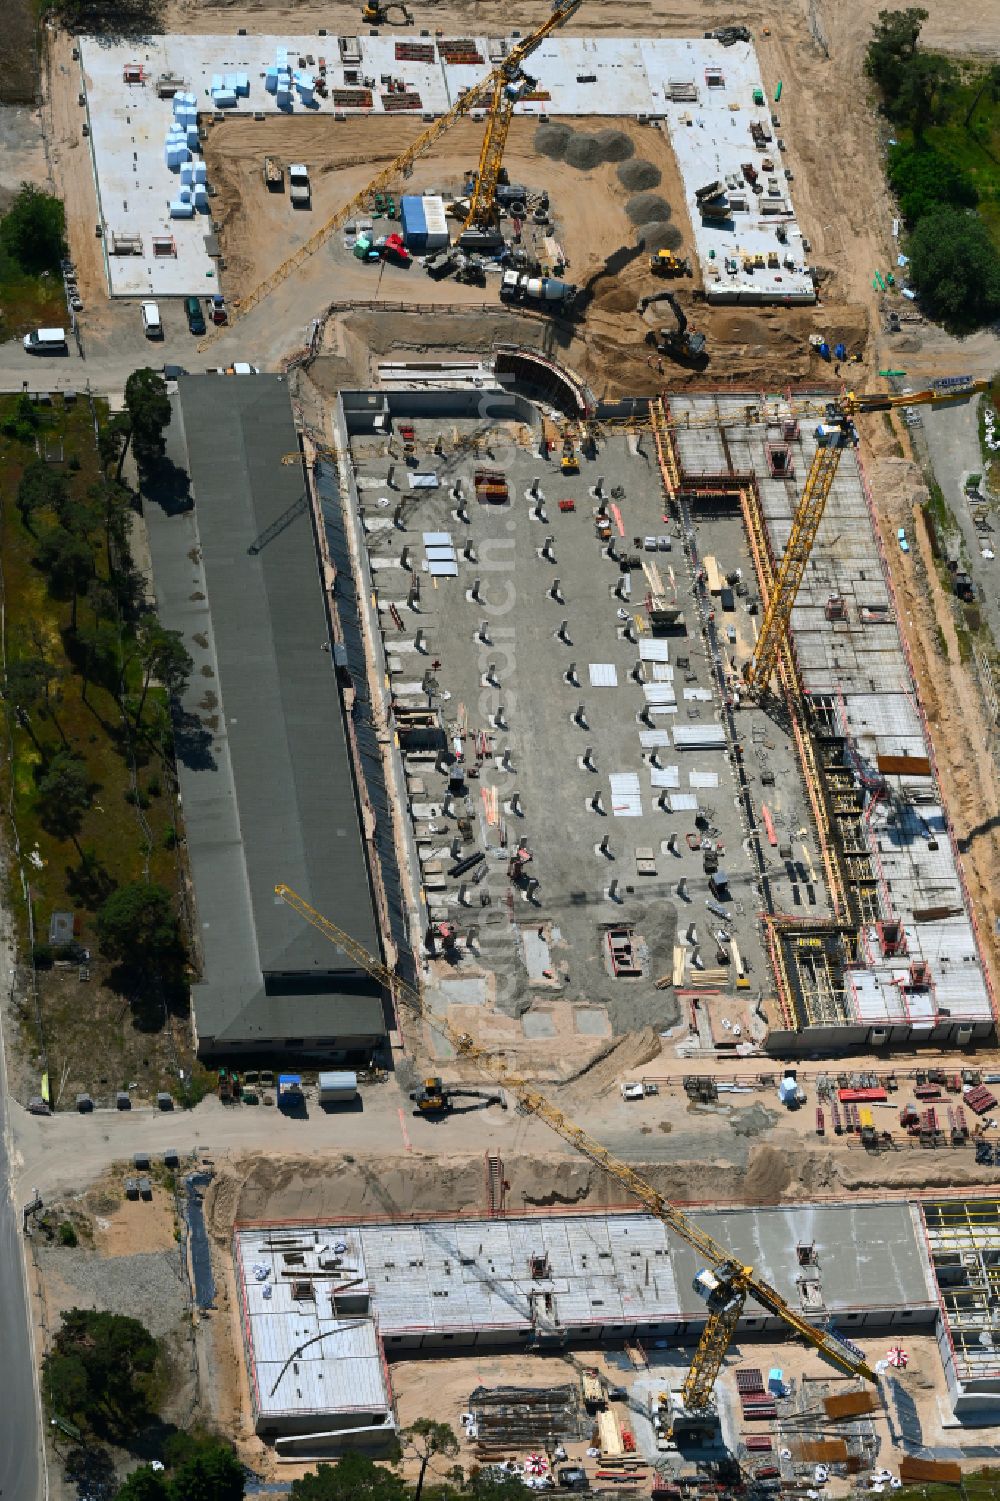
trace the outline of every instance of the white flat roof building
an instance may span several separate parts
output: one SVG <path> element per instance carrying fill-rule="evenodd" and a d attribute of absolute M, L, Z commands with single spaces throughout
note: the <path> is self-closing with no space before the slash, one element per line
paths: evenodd
<path fill-rule="evenodd" d="M 636 1336 L 669 1346 L 696 1341 L 705 1320 L 705 1306 L 692 1286 L 701 1262 L 662 1222 L 646 1214 L 622 1213 L 353 1225 L 239 1226 L 234 1235 L 234 1258 L 256 1430 L 288 1454 L 321 1435 L 324 1446 L 380 1447 L 395 1431 L 387 1360 L 420 1351 L 444 1355 L 489 1347 L 540 1351 L 618 1343 Z M 693 1211 L 695 1222 L 763 1275 L 798 1310 L 822 1323 L 831 1318 L 854 1339 L 867 1327 L 934 1325 L 937 1313 L 926 1249 L 913 1206 L 899 1202 Z M 780 1330 L 780 1322 L 750 1303 L 740 1325 L 743 1332 Z M 803 1272 L 796 1250 L 803 1244 L 814 1249 L 808 1273 Z M 871 1257 L 871 1246 L 892 1245 L 892 1256 Z"/>
<path fill-rule="evenodd" d="M 199 195 L 197 178 L 190 183 L 193 213 L 178 218 L 184 163 L 166 164 L 165 143 L 176 114 L 170 92 L 176 89 L 193 99 L 193 109 L 203 116 L 293 114 L 337 116 L 403 114 L 425 120 L 447 111 L 465 88 L 484 77 L 510 43 L 471 38 L 481 62 L 447 61 L 447 38 L 165 35 L 116 45 L 81 37 L 81 79 L 96 183 L 109 289 L 112 296 L 189 295 L 219 291 L 216 252 L 211 236 L 212 185 Z M 815 296 L 768 107 L 752 102 L 767 97 L 752 42 L 725 47 L 713 39 L 556 36 L 549 37 L 530 59 L 538 84 L 535 100 L 517 105 L 517 113 L 539 117 L 618 116 L 664 122 L 678 159 L 709 301 L 812 302 Z M 716 178 L 726 187 L 729 217 L 709 221 L 696 208 L 695 190 Z M 406 83 L 406 96 L 360 87 L 357 81 L 387 75 Z M 761 191 L 756 195 L 741 171 L 745 162 L 756 172 Z M 198 160 L 197 129 L 180 144 Z M 327 93 L 317 95 L 314 84 L 322 76 Z M 289 73 L 275 77 L 280 60 Z"/>

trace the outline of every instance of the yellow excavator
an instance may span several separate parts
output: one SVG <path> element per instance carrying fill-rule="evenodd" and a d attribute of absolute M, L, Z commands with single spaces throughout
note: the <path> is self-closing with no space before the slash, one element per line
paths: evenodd
<path fill-rule="evenodd" d="M 416 1105 L 419 1113 L 426 1116 L 442 1116 L 449 1113 L 455 1108 L 453 1102 L 459 1098 L 477 1099 L 485 1104 L 499 1104 L 503 1110 L 507 1110 L 507 1102 L 502 1092 L 479 1090 L 457 1085 L 446 1085 L 439 1076 L 431 1076 L 424 1079 L 421 1085 L 410 1093 L 410 1098 Z"/>
<path fill-rule="evenodd" d="M 402 3 L 386 3 L 386 0 L 366 0 L 361 11 L 361 19 L 364 24 L 372 25 L 391 24 L 393 13 L 398 12 L 402 18 L 400 24 L 413 25 L 413 14 Z"/>
<path fill-rule="evenodd" d="M 751 1266 L 744 1265 L 689 1216 L 673 1204 L 634 1169 L 616 1157 L 554 1105 L 528 1080 L 516 1074 L 500 1057 L 476 1044 L 472 1038 L 426 1007 L 421 993 L 397 976 L 353 938 L 286 885 L 277 884 L 274 893 L 383 986 L 394 999 L 496 1083 L 513 1096 L 523 1114 L 536 1116 L 571 1146 L 604 1171 L 698 1254 L 704 1263 L 694 1279 L 694 1287 L 705 1302 L 708 1315 L 705 1329 L 681 1391 L 685 1414 L 702 1415 L 711 1406 L 714 1386 L 748 1298 L 753 1298 L 766 1313 L 778 1318 L 841 1373 L 875 1382 L 877 1378 L 860 1351 L 828 1328 L 818 1328 L 794 1310 Z"/>

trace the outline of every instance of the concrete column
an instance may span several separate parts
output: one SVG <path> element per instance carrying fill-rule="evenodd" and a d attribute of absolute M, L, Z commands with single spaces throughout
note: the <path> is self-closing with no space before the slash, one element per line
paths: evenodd
<path fill-rule="evenodd" d="M 676 855 L 678 852 L 677 846 L 678 842 L 678 837 L 676 832 L 670 834 L 667 840 L 667 848 L 669 853 Z"/>
<path fill-rule="evenodd" d="M 422 628 L 417 630 L 414 642 L 415 648 L 420 653 L 426 654 L 427 650 L 426 638 L 426 634 Z"/>
<path fill-rule="evenodd" d="M 465 907 L 469 905 L 469 886 L 467 882 L 462 882 L 459 889 L 458 899 L 459 905 Z"/>
<path fill-rule="evenodd" d="M 676 893 L 679 899 L 689 902 L 690 898 L 687 889 L 687 878 L 683 877 L 677 882 Z"/>
<path fill-rule="evenodd" d="M 477 635 L 477 639 L 483 644 L 491 644 L 489 633 L 489 623 L 485 620 L 481 620 Z"/>
<path fill-rule="evenodd" d="M 463 555 L 466 560 L 475 563 L 479 560 L 478 559 L 475 548 L 471 540 L 465 543 L 463 550 Z"/>
<path fill-rule="evenodd" d="M 411 553 L 411 548 L 407 545 L 403 547 L 400 556 L 400 563 L 402 568 L 408 570 L 412 570 Z"/>
<path fill-rule="evenodd" d="M 403 517 L 403 505 L 400 503 L 396 505 L 393 514 L 393 526 L 398 529 L 402 529 Z"/>
<path fill-rule="evenodd" d="M 620 894 L 620 880 L 616 877 L 611 879 L 607 894 L 609 899 L 617 903 L 621 902 L 622 898 Z"/>
<path fill-rule="evenodd" d="M 697 944 L 697 930 L 696 923 L 692 921 L 687 927 L 685 937 L 685 941 L 690 944 Z"/>
<path fill-rule="evenodd" d="M 497 676 L 495 663 L 490 662 L 487 667 L 484 677 L 485 682 L 490 686 L 499 688 L 501 682 Z"/>
<path fill-rule="evenodd" d="M 561 622 L 556 634 L 558 639 L 565 644 L 571 644 L 571 640 L 569 635 L 568 620 L 564 618 Z"/>
<path fill-rule="evenodd" d="M 604 835 L 601 840 L 599 846 L 600 853 L 608 858 L 612 858 L 612 853 L 610 847 L 610 835 Z"/>
<path fill-rule="evenodd" d="M 507 729 L 508 725 L 505 719 L 505 713 L 503 704 L 498 704 L 491 721 L 494 727 L 498 729 Z"/>
<path fill-rule="evenodd" d="M 542 556 L 550 561 L 555 561 L 554 546 L 554 537 L 550 535 L 545 537 L 542 549 Z"/>
<path fill-rule="evenodd" d="M 575 662 L 570 664 L 564 676 L 567 683 L 572 686 L 579 686 L 579 679 Z"/>
<path fill-rule="evenodd" d="M 481 577 L 475 577 L 470 592 L 470 599 L 475 602 L 481 602 Z"/>
<path fill-rule="evenodd" d="M 501 758 L 501 763 L 504 770 L 510 772 L 514 769 L 512 765 L 510 746 L 504 748 Z"/>
<path fill-rule="evenodd" d="M 585 705 L 580 702 L 573 716 L 574 722 L 581 728 L 589 728 L 586 716 Z"/>
<path fill-rule="evenodd" d="M 551 598 L 558 603 L 565 603 L 564 596 L 561 589 L 561 582 L 559 578 L 553 580 L 548 592 Z"/>
<path fill-rule="evenodd" d="M 620 575 L 613 590 L 615 596 L 624 601 L 628 597 L 628 593 L 626 587 L 625 575 Z"/>
<path fill-rule="evenodd" d="M 395 481 L 395 464 L 390 464 L 388 468 L 386 480 L 387 487 L 391 489 L 396 489 L 397 487 Z"/>
<path fill-rule="evenodd" d="M 524 811 L 520 793 L 517 789 L 511 792 L 510 801 L 510 806 L 511 812 L 518 816 L 524 816 Z"/>
<path fill-rule="evenodd" d="M 598 813 L 603 813 L 603 801 L 601 791 L 598 789 L 593 795 L 590 800 L 591 809 Z"/>
<path fill-rule="evenodd" d="M 594 757 L 593 747 L 587 746 L 584 751 L 582 758 L 583 765 L 589 770 L 596 771 L 596 765 Z"/>

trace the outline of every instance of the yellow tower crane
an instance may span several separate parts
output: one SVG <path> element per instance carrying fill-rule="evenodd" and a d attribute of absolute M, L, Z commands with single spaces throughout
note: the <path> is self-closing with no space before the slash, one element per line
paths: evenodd
<path fill-rule="evenodd" d="M 584 0 L 556 0 L 552 13 L 528 38 L 513 47 L 495 73 L 482 148 L 469 208 L 460 237 L 469 234 L 488 236 L 497 234 L 499 219 L 496 194 L 508 133 L 516 104 L 535 88 L 537 81 L 524 71 L 523 64 L 549 34 L 566 23 Z"/>
<path fill-rule="evenodd" d="M 528 36 L 515 45 L 501 63 L 482 80 L 469 86 L 447 112 L 428 125 L 413 142 L 349 200 L 338 208 L 297 250 L 230 309 L 230 325 L 244 317 L 311 256 L 353 216 L 363 211 L 373 196 L 409 175 L 416 160 L 456 121 L 480 106 L 487 105 L 487 123 L 479 170 L 469 211 L 462 230 L 492 224 L 495 213 L 495 192 L 511 115 L 518 99 L 534 85 L 521 66 L 551 32 L 564 24 L 577 10 L 584 0 L 557 0 L 549 17 Z M 200 351 L 208 348 L 225 329 L 213 326 L 197 347 Z"/>
<path fill-rule="evenodd" d="M 787 634 L 792 611 L 844 449 L 857 446 L 858 438 L 853 419 L 858 415 L 917 405 L 943 406 L 966 400 L 990 388 L 987 381 L 969 381 L 958 385 L 923 390 L 915 394 L 849 393 L 827 404 L 825 419 L 817 429 L 817 446 L 792 523 L 792 528 L 765 611 L 753 657 L 743 670 L 748 688 L 759 693 L 766 691 Z"/>
<path fill-rule="evenodd" d="M 397 976 L 354 939 L 285 884 L 277 884 L 274 893 L 378 982 L 401 1004 L 451 1044 L 458 1055 L 471 1061 L 482 1073 L 511 1092 L 524 1112 L 538 1117 L 572 1147 L 610 1175 L 705 1261 L 693 1284 L 707 1305 L 707 1324 L 681 1391 L 686 1412 L 697 1414 L 706 1409 L 747 1298 L 752 1297 L 768 1313 L 774 1315 L 817 1350 L 823 1358 L 844 1374 L 873 1381 L 877 1378 L 860 1353 L 829 1331 L 815 1327 L 788 1305 L 777 1291 L 734 1257 L 690 1217 L 671 1203 L 634 1169 L 617 1158 L 554 1105 L 527 1080 L 511 1071 L 504 1062 L 424 1006 L 422 994 Z"/>

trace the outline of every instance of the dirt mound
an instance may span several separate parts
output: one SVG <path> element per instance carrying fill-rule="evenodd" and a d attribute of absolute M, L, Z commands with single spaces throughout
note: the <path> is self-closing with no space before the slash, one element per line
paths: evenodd
<path fill-rule="evenodd" d="M 636 310 L 636 295 L 628 289 L 619 287 L 609 289 L 595 298 L 595 306 L 602 311 L 610 313 L 622 313 Z"/>
<path fill-rule="evenodd" d="M 534 135 L 534 148 L 539 154 L 554 160 L 561 160 L 573 135 L 573 131 L 569 126 L 561 124 L 544 124 L 539 126 Z"/>
<path fill-rule="evenodd" d="M 609 163 L 618 162 L 624 163 L 634 156 L 635 148 L 634 144 L 630 137 L 622 131 L 609 128 L 597 132 L 594 138 L 598 144 L 602 160 Z"/>
<path fill-rule="evenodd" d="M 660 221 L 641 224 L 636 236 L 636 242 L 640 247 L 650 251 L 662 249 L 677 250 L 683 244 L 683 233 L 676 225 Z"/>
<path fill-rule="evenodd" d="M 583 1085 L 589 1097 L 616 1086 L 622 1075 L 650 1062 L 660 1055 L 661 1045 L 658 1033 L 651 1025 L 624 1035 L 571 1077 L 574 1090 Z"/>
<path fill-rule="evenodd" d="M 642 225 L 670 220 L 671 208 L 665 199 L 653 193 L 640 193 L 628 200 L 625 207 L 626 213 L 633 224 Z"/>
<path fill-rule="evenodd" d="M 750 1163 L 745 1176 L 743 1188 L 744 1197 L 751 1202 L 778 1203 L 791 1179 L 791 1173 L 788 1153 L 767 1145 L 762 1145 L 751 1153 Z"/>
<path fill-rule="evenodd" d="M 635 158 L 622 164 L 618 169 L 617 175 L 624 188 L 634 192 L 639 192 L 657 187 L 661 180 L 661 172 L 655 164 L 642 158 Z"/>

